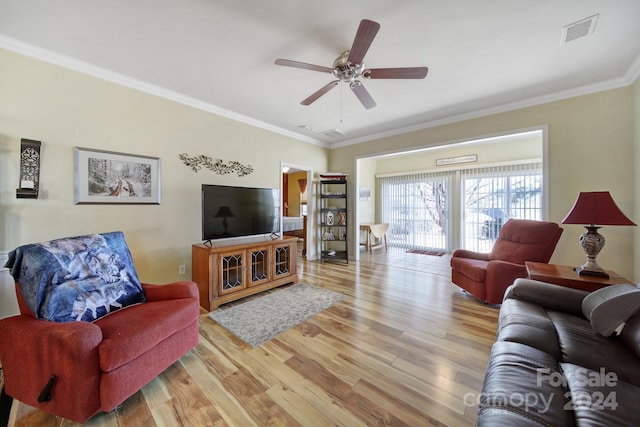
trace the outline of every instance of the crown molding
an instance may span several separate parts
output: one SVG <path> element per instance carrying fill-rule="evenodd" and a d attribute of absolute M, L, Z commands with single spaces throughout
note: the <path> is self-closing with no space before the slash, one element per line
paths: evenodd
<path fill-rule="evenodd" d="M 637 56 L 635 60 L 631 65 L 624 78 L 628 85 L 630 85 L 634 83 L 639 77 L 640 79 L 640 55 Z"/>
<path fill-rule="evenodd" d="M 253 118 L 134 78 L 34 45 L 0 34 L 0 48 L 8 50 L 65 68 L 172 101 L 285 136 L 326 148 L 332 149 L 423 130 L 435 127 L 525 108 L 627 86 L 633 84 L 640 76 L 640 54 L 634 61 L 623 77 L 585 86 L 469 112 L 450 116 L 413 125 L 334 143 L 329 143 L 258 120 Z"/>
<path fill-rule="evenodd" d="M 627 86 L 633 83 L 640 75 L 640 56 L 638 56 L 624 77 L 610 80 L 550 94 L 540 96 L 487 108 L 451 116 L 397 129 L 339 142 L 331 145 L 330 148 L 333 149 L 375 140 L 423 130 L 431 128 L 507 112 L 572 98 Z"/>
<path fill-rule="evenodd" d="M 71 57 L 0 34 L 0 48 L 30 57 L 84 74 L 104 80 L 139 91 L 227 118 L 262 129 L 283 135 L 288 137 L 324 147 L 328 147 L 324 142 L 256 119 L 194 98 L 174 91 L 133 78 Z"/>

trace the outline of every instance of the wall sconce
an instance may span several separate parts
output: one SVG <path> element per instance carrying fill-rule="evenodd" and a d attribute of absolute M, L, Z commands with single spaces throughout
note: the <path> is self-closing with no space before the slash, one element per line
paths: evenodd
<path fill-rule="evenodd" d="M 21 139 L 20 160 L 20 176 L 19 187 L 16 191 L 16 198 L 37 198 L 39 189 L 40 157 L 41 141 Z"/>

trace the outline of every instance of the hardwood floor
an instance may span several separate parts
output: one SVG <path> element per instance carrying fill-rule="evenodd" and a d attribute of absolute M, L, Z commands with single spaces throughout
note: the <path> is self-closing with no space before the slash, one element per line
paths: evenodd
<path fill-rule="evenodd" d="M 464 404 L 480 392 L 490 348 L 495 339 L 498 309 L 482 304 L 450 283 L 449 258 L 380 250 L 371 255 L 362 253 L 362 260 L 345 265 L 299 260 L 300 280 L 345 294 L 346 298 L 336 305 L 253 350 L 206 316 L 204 310 L 200 322 L 200 344 L 112 413 L 97 415 L 86 424 L 92 426 L 423 426 L 437 425 L 456 426 L 474 425 L 477 407 Z M 14 401 L 9 422 L 10 426 L 69 426 L 75 424 Z"/>

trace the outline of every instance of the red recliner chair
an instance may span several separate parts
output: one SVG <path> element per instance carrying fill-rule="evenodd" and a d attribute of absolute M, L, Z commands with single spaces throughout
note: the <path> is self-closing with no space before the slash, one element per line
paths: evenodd
<path fill-rule="evenodd" d="M 110 412 L 170 366 L 199 343 L 199 295 L 197 285 L 192 282 L 180 282 L 164 285 L 152 285 L 140 283 L 132 263 L 131 257 L 121 232 L 98 234 L 27 245 L 10 252 L 8 265 L 16 282 L 16 291 L 21 314 L 0 320 L 0 353 L 7 395 L 36 408 L 73 421 L 83 423 L 100 411 Z M 51 294 L 65 289 L 69 295 L 54 298 Z"/>
<path fill-rule="evenodd" d="M 510 219 L 504 224 L 490 253 L 482 253 L 461 249 L 454 251 L 450 263 L 452 270 L 452 282 L 484 302 L 491 304 L 501 304 L 506 289 L 513 283 L 516 278 L 527 277 L 525 261 L 530 261 L 548 263 L 562 234 L 563 230 L 558 224 L 551 222 L 528 220 Z"/>

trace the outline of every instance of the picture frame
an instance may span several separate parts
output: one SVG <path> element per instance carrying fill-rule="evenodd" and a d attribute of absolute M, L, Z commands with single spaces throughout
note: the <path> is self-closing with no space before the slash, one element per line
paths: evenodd
<path fill-rule="evenodd" d="M 161 204 L 161 167 L 159 158 L 155 157 L 122 153 L 79 147 L 74 147 L 74 161 L 75 181 L 74 186 L 75 204 Z"/>
<path fill-rule="evenodd" d="M 364 201 L 365 200 L 369 200 L 371 196 L 371 189 L 368 187 L 360 187 L 359 190 L 359 199 Z"/>

